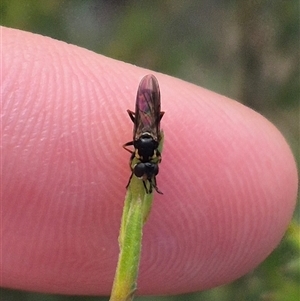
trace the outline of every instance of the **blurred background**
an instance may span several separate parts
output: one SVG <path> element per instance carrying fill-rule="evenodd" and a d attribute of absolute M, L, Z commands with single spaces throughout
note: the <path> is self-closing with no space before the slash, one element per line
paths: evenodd
<path fill-rule="evenodd" d="M 300 55 L 299 14 L 300 6 L 298 0 L 280 1 L 254 0 L 250 1 L 208 0 L 172 0 L 154 0 L 150 1 L 136 0 L 63 0 L 40 1 L 2 0 L 0 4 L 1 25 L 41 34 L 86 48 L 110 57 L 177 77 L 235 99 L 259 112 L 276 125 L 286 138 L 294 154 L 299 167 L 299 143 Z M 230 284 L 207 291 L 177 296 L 159 297 L 136 297 L 136 301 L 153 301 L 236 300 L 289 301 L 300 300 L 300 210 L 296 210 L 293 220 L 281 244 L 255 271 Z M 101 301 L 108 300 L 108 297 L 88 297 L 49 295 L 10 290 L 2 288 L 0 295 L 1 300 L 65 301 Z"/>

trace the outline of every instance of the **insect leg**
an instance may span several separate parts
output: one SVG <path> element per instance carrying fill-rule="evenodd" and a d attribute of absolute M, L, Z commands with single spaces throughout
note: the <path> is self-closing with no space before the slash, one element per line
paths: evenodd
<path fill-rule="evenodd" d="M 155 189 L 159 194 L 164 194 L 158 189 L 157 185 L 156 178 L 154 175 L 153 179 L 153 183 L 151 183 Z"/>
<path fill-rule="evenodd" d="M 124 149 L 131 153 L 132 153 L 134 152 L 129 149 L 125 147 L 127 146 L 129 146 L 133 145 L 133 141 L 132 141 L 125 143 L 123 146 Z"/>
<path fill-rule="evenodd" d="M 146 183 L 146 182 L 147 181 L 143 180 L 143 184 L 147 194 L 149 193 L 153 193 L 152 192 L 151 182 L 150 185 L 150 190 L 148 190 Z"/>
<path fill-rule="evenodd" d="M 129 185 L 133 175 L 133 174 L 132 172 L 128 182 L 126 186 L 126 190 L 127 189 Z"/>
<path fill-rule="evenodd" d="M 127 110 L 128 114 L 130 118 L 133 122 L 134 124 L 135 122 L 135 113 L 133 111 L 129 110 Z"/>
<path fill-rule="evenodd" d="M 161 120 L 165 112 L 160 112 L 159 118 L 159 122 Z"/>

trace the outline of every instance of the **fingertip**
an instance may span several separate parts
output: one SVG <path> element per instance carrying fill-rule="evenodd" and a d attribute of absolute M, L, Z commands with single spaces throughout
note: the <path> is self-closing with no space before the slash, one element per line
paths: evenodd
<path fill-rule="evenodd" d="M 4 65 L 3 88 L 3 185 L 4 189 L 3 208 L 6 213 L 3 220 L 3 253 L 4 263 L 3 284 L 8 287 L 78 294 L 109 294 L 118 253 L 117 238 L 126 183 L 130 175 L 128 155 L 121 146 L 132 139 L 132 123 L 125 110 L 133 109 L 139 80 L 150 71 L 104 57 L 78 47 L 33 34 L 3 28 Z M 164 196 L 156 194 L 153 210 L 146 227 L 139 285 L 140 293 L 154 294 L 179 293 L 203 289 L 233 280 L 251 270 L 269 254 L 280 241 L 294 210 L 297 188 L 297 173 L 293 156 L 285 140 L 275 127 L 260 115 L 240 104 L 210 91 L 162 74 L 154 73 L 160 86 L 164 116 L 161 122 L 165 135 L 163 159 L 157 179 Z M 12 249 L 10 237 L 14 237 Z"/>

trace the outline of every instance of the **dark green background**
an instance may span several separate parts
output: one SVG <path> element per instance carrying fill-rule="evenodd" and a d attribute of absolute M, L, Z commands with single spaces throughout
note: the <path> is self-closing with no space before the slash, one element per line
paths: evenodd
<path fill-rule="evenodd" d="M 107 56 L 181 78 L 235 99 L 263 114 L 280 129 L 294 152 L 297 162 L 299 162 L 299 45 L 299 0 L 281 1 L 241 1 L 199 0 L 182 1 L 178 0 L 128 1 L 68 0 L 64 1 L 10 0 L 2 0 L 0 5 L 2 25 L 45 35 L 84 47 Z M 230 284 L 207 291 L 185 295 L 165 297 L 136 297 L 137 301 L 159 301 L 230 300 L 295 301 L 300 299 L 300 234 L 299 211 L 297 210 L 287 234 L 277 249 L 253 272 Z M 83 297 L 48 295 L 1 289 L 1 300 L 55 301 L 108 300 L 107 297 Z"/>

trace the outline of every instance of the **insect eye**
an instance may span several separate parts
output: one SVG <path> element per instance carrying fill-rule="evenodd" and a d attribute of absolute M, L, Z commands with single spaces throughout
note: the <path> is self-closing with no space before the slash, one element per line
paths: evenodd
<path fill-rule="evenodd" d="M 159 168 L 157 164 L 152 164 L 153 172 L 154 175 L 156 176 L 158 173 L 159 172 Z"/>
<path fill-rule="evenodd" d="M 158 174 L 159 170 L 158 164 L 155 164 L 153 163 L 148 162 L 143 164 L 145 165 L 144 169 L 144 173 L 147 174 L 148 177 L 152 177 L 153 175 L 156 176 Z"/>
<path fill-rule="evenodd" d="M 134 167 L 134 171 L 135 177 L 136 175 L 139 179 L 140 178 L 144 175 L 146 171 L 146 167 L 144 163 L 140 163 L 138 164 Z"/>

